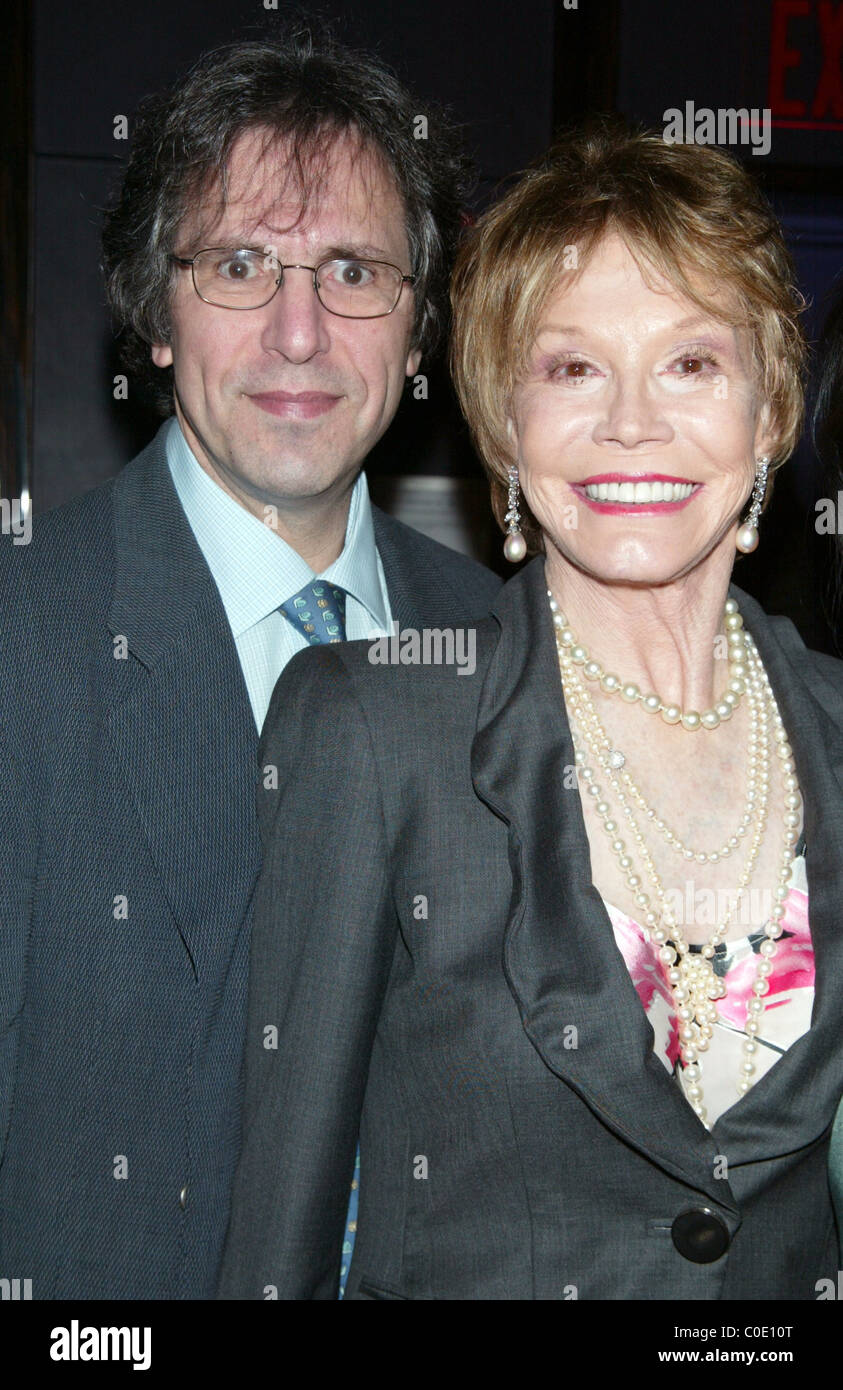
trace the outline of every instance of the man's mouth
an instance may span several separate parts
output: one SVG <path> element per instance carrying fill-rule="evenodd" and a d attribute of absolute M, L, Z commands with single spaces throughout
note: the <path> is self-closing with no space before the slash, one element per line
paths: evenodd
<path fill-rule="evenodd" d="M 249 399 L 261 409 L 278 417 L 294 419 L 310 419 L 323 415 L 337 404 L 341 396 L 319 391 L 288 392 L 284 391 L 273 391 L 253 394 L 249 393 Z"/>

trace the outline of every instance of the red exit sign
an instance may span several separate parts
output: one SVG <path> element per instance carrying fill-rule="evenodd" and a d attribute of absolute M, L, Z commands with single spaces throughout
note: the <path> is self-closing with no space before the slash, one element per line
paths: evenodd
<path fill-rule="evenodd" d="M 768 100 L 774 126 L 843 130 L 843 2 L 832 0 L 773 0 L 772 11 Z"/>

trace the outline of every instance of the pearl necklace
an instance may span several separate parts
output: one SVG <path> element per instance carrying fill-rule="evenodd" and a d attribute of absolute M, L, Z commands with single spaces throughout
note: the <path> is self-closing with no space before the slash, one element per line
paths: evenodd
<path fill-rule="evenodd" d="M 580 644 L 564 617 L 562 622 L 557 624 L 557 642 L 570 650 L 572 660 L 582 667 L 587 679 L 598 682 L 606 694 L 619 694 L 628 703 L 640 702 L 645 709 L 652 713 L 660 713 L 667 724 L 681 723 L 689 731 L 717 728 L 721 722 L 729 719 L 739 705 L 746 688 L 746 647 L 742 621 L 735 600 L 728 599 L 725 606 L 724 625 L 729 652 L 730 679 L 722 699 L 711 708 L 701 713 L 693 710 L 683 711 L 680 706 L 663 700 L 657 693 L 643 694 L 636 683 L 623 681 L 613 673 L 606 673 L 601 665 L 589 656 L 588 650 Z M 548 589 L 548 597 L 553 597 Z"/>
<path fill-rule="evenodd" d="M 647 802 L 627 769 L 625 756 L 614 748 L 609 748 L 608 757 L 609 769 L 617 772 L 628 793 L 644 813 L 651 824 L 671 847 L 686 859 L 701 863 L 716 863 L 738 849 L 752 822 L 759 794 L 758 748 L 760 723 L 766 716 L 760 711 L 757 698 L 749 691 L 750 731 L 748 747 L 747 788 L 743 815 L 734 833 L 716 850 L 708 852 L 697 851 L 688 846 L 678 833 L 670 828 Z M 598 721 L 594 704 L 586 687 L 578 683 L 580 697 L 602 741 L 609 745 L 602 726 Z M 559 645 L 568 646 L 572 664 L 582 666 L 576 655 L 578 648 L 562 641 L 562 632 L 570 634 L 570 627 L 560 629 L 557 613 L 554 617 Z M 746 650 L 746 634 L 740 632 L 742 654 L 741 669 L 745 674 L 738 678 L 746 689 L 745 673 L 748 669 L 748 658 Z M 735 604 L 730 614 L 734 632 L 744 625 Z M 617 791 L 617 780 L 610 772 L 611 779 Z"/>
<path fill-rule="evenodd" d="M 744 819 L 755 813 L 755 829 L 736 893 L 723 920 L 700 952 L 691 952 L 681 933 L 633 808 L 633 801 L 644 810 L 650 823 L 659 820 L 627 773 L 622 784 L 617 756 L 602 726 L 578 668 L 585 666 L 578 643 L 562 640 L 561 634 L 572 635 L 564 614 L 548 590 L 555 628 L 561 675 L 579 773 L 638 907 L 643 910 L 643 926 L 647 940 L 655 943 L 673 993 L 683 1067 L 680 1077 L 684 1093 L 701 1121 L 708 1127 L 703 1098 L 699 1055 L 708 1049 L 718 1015 L 715 1002 L 728 992 L 710 964 L 731 920 L 737 900 L 750 881 L 767 826 L 772 744 L 779 758 L 786 799 L 785 832 L 773 909 L 766 924 L 744 1030 L 746 1034 L 737 1085 L 739 1094 L 745 1094 L 753 1084 L 758 1033 L 784 914 L 795 844 L 798 838 L 800 799 L 791 749 L 770 684 L 750 634 L 741 634 L 743 682 L 750 706 L 751 726 L 748 777 L 752 789 Z M 588 761 L 600 764 L 617 796 L 650 881 L 652 897 L 643 891 L 642 881 L 619 833 L 619 826 Z M 715 863 L 721 851 L 701 857 L 683 847 L 684 856 Z M 738 618 L 729 631 L 741 631 L 742 623 L 735 604 L 726 617 Z M 655 827 L 671 835 L 663 821 Z"/>

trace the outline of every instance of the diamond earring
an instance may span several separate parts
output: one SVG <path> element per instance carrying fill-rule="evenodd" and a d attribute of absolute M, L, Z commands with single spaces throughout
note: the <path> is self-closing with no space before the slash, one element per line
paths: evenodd
<path fill-rule="evenodd" d="M 766 489 L 769 465 L 769 459 L 765 456 L 757 460 L 756 469 L 756 477 L 751 498 L 749 513 L 746 520 L 739 528 L 736 539 L 736 546 L 739 551 L 746 554 L 753 552 L 757 547 L 759 542 L 758 523 Z"/>
<path fill-rule="evenodd" d="M 508 509 L 504 519 L 508 528 L 508 533 L 505 540 L 503 549 L 505 558 L 512 563 L 517 563 L 525 558 L 526 552 L 526 543 L 520 528 L 521 516 L 518 508 L 519 492 L 519 477 L 517 465 L 511 465 L 508 470 Z"/>

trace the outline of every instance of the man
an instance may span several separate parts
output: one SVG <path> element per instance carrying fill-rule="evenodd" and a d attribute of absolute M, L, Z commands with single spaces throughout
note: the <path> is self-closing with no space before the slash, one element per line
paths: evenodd
<path fill-rule="evenodd" d="M 114 482 L 36 521 L 30 547 L 5 547 L 2 558 L 2 815 L 5 860 L 0 877 L 0 1277 L 32 1279 L 33 1297 L 207 1298 L 214 1293 L 237 1151 L 251 897 L 261 860 L 255 804 L 258 736 L 274 685 L 288 658 L 306 645 L 410 628 L 453 626 L 485 613 L 499 584 L 493 575 L 383 515 L 369 503 L 362 463 L 395 414 L 406 375 L 414 374 L 437 326 L 457 216 L 455 162 L 443 140 L 414 141 L 412 100 L 378 64 L 330 46 L 317 52 L 306 35 L 285 45 L 252 42 L 211 53 L 171 92 L 146 105 L 118 201 L 107 217 L 104 245 L 108 291 L 133 371 L 152 373 L 170 420 Z M 312 848 L 330 870 L 331 846 Z"/>

